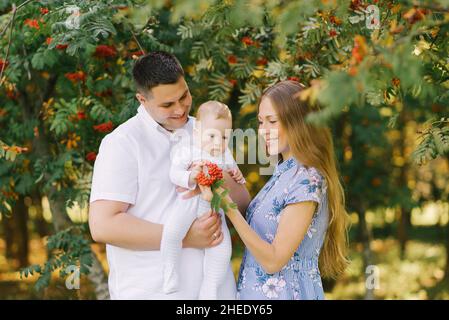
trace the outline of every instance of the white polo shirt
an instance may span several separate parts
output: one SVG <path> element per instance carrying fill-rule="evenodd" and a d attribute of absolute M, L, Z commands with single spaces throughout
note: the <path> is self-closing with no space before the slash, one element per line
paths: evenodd
<path fill-rule="evenodd" d="M 141 105 L 136 115 L 115 129 L 102 140 L 94 168 L 90 202 L 97 200 L 112 200 L 131 203 L 128 213 L 145 220 L 163 225 L 167 219 L 177 195 L 174 184 L 169 180 L 170 160 L 170 151 L 178 140 L 179 132 L 188 132 L 191 136 L 195 119 L 189 116 L 187 124 L 181 129 L 171 133 L 158 124 Z M 180 289 L 177 293 L 167 295 L 163 293 L 162 288 L 163 279 L 161 251 L 137 251 L 125 249 L 107 244 L 106 249 L 109 268 L 109 288 L 111 299 L 197 299 L 203 274 L 203 264 L 204 250 L 188 248 L 182 250 L 181 265 Z M 228 269 L 227 281 L 219 291 L 220 299 L 235 299 L 236 288 L 233 273 L 230 265 Z"/>

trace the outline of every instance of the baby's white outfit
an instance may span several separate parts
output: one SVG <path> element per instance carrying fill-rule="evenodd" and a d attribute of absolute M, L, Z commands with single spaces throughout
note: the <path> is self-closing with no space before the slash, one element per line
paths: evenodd
<path fill-rule="evenodd" d="M 210 203 L 206 201 L 199 195 L 189 199 L 182 199 L 182 193 L 177 199 L 172 211 L 164 225 L 161 242 L 161 253 L 163 261 L 164 274 L 163 293 L 176 292 L 178 288 L 179 278 L 183 271 L 178 269 L 182 246 L 182 242 L 194 220 L 211 210 Z M 199 295 L 199 300 L 217 300 L 217 290 L 225 280 L 232 252 L 231 238 L 227 227 L 223 210 L 220 210 L 222 224 L 223 240 L 220 244 L 214 247 L 205 249 L 203 279 Z M 218 165 L 224 171 L 238 167 L 228 147 L 222 155 L 215 157 L 202 150 L 187 139 L 178 143 L 173 149 L 171 156 L 170 180 L 177 185 L 192 190 L 196 188 L 196 184 L 189 187 L 189 166 L 195 161 L 209 161 Z M 182 275 L 188 277 L 188 274 Z"/>

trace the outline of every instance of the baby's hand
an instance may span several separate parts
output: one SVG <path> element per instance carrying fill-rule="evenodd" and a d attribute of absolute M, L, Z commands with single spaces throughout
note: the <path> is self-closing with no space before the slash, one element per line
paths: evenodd
<path fill-rule="evenodd" d="M 211 202 L 212 198 L 213 198 L 213 194 L 211 188 L 208 186 L 199 185 L 200 191 L 201 189 L 201 194 L 202 198 L 206 201 Z"/>
<path fill-rule="evenodd" d="M 245 184 L 246 182 L 245 177 L 244 179 L 242 172 L 238 169 L 240 168 L 234 168 L 227 171 L 229 174 L 233 179 L 235 181 L 240 184 Z"/>
<path fill-rule="evenodd" d="M 198 162 L 194 162 L 190 165 L 189 170 L 190 170 L 189 181 L 189 186 L 193 187 L 196 183 L 197 181 L 196 182 L 197 177 L 199 174 L 203 169 L 203 167 L 204 163 L 199 161 Z"/>

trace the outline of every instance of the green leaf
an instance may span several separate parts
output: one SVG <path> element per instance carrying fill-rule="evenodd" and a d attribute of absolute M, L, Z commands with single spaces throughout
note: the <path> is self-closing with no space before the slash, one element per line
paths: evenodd
<path fill-rule="evenodd" d="M 90 116 L 93 117 L 91 118 L 100 122 L 106 122 L 112 120 L 113 116 L 111 111 L 106 107 L 97 101 L 92 108 L 90 112 Z"/>
<path fill-rule="evenodd" d="M 46 67 L 52 67 L 56 64 L 58 60 L 57 53 L 53 50 L 46 49 L 42 50 L 40 48 L 33 56 L 31 63 L 33 67 L 34 68 L 38 70 L 42 70 Z"/>
<path fill-rule="evenodd" d="M 14 161 L 17 155 L 17 153 L 11 150 L 7 150 L 6 152 L 5 159 L 10 161 Z"/>
<path fill-rule="evenodd" d="M 229 204 L 229 207 L 233 209 L 237 209 L 237 204 L 233 202 Z"/>
<path fill-rule="evenodd" d="M 229 190 L 227 189 L 225 189 L 221 194 L 220 196 L 223 198 L 227 196 L 229 194 Z"/>
<path fill-rule="evenodd" d="M 34 54 L 31 62 L 33 67 L 38 70 L 42 70 L 44 68 L 45 64 L 45 58 L 43 52 L 36 52 L 38 53 Z"/>

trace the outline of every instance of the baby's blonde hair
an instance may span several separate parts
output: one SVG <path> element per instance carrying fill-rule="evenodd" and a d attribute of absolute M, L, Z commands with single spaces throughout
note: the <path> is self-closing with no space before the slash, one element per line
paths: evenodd
<path fill-rule="evenodd" d="M 232 115 L 230 110 L 228 106 L 225 104 L 218 101 L 215 101 L 211 100 L 213 101 L 208 101 L 200 105 L 197 111 L 196 117 L 199 121 L 206 116 L 212 116 L 216 120 L 221 119 L 228 120 L 232 121 Z"/>

